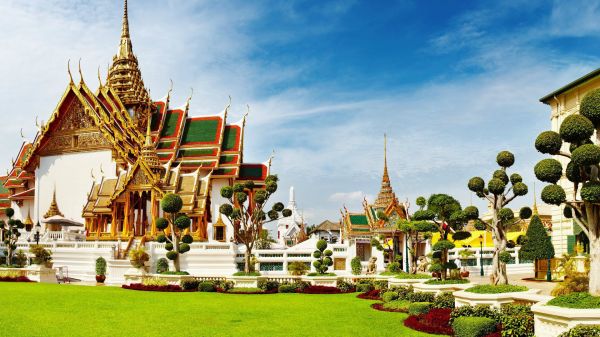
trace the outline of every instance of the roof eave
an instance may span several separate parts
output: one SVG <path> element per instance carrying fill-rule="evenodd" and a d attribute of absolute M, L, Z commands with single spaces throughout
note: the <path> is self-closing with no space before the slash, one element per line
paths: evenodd
<path fill-rule="evenodd" d="M 585 83 L 594 78 L 600 75 L 600 68 L 599 68 L 577 79 L 558 89 L 550 93 L 539 99 L 540 102 L 547 104 L 549 100 L 556 96 L 564 93 L 580 85 Z"/>

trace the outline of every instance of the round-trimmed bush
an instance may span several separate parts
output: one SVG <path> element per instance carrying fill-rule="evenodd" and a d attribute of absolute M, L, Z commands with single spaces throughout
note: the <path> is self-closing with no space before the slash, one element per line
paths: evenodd
<path fill-rule="evenodd" d="M 588 202 L 595 203 L 600 202 L 600 182 L 594 181 L 590 181 L 585 183 L 584 182 L 583 186 L 580 191 L 581 197 L 583 200 Z"/>
<path fill-rule="evenodd" d="M 520 196 L 526 195 L 528 193 L 528 189 L 527 185 L 522 182 L 518 182 L 513 185 L 513 191 L 515 195 Z"/>
<path fill-rule="evenodd" d="M 417 206 L 421 207 L 425 207 L 427 203 L 426 199 L 423 197 L 421 196 L 417 198 L 416 201 Z"/>
<path fill-rule="evenodd" d="M 248 197 L 248 195 L 244 192 L 236 192 L 235 195 L 237 202 L 241 204 L 245 203 Z"/>
<path fill-rule="evenodd" d="M 515 161 L 515 157 L 514 156 L 511 152 L 507 151 L 503 151 L 499 152 L 496 159 L 499 166 L 506 168 L 511 166 L 513 165 Z"/>
<path fill-rule="evenodd" d="M 564 202 L 565 202 L 566 198 L 566 194 L 564 190 L 561 186 L 555 184 L 551 184 L 544 187 L 541 193 L 541 198 L 545 203 L 553 205 L 559 205 Z"/>
<path fill-rule="evenodd" d="M 234 183 L 232 190 L 233 188 L 233 192 L 237 193 L 242 192 L 244 192 L 244 185 L 240 184 L 241 183 L 236 183 L 235 185 Z"/>
<path fill-rule="evenodd" d="M 158 241 L 156 242 L 163 243 L 167 241 L 167 240 L 166 236 L 163 234 L 159 234 L 161 235 L 158 235 L 156 239 Z"/>
<path fill-rule="evenodd" d="M 168 223 L 167 219 L 160 217 L 156 219 L 155 220 L 155 225 L 158 230 L 163 230 L 167 228 L 168 227 Z"/>
<path fill-rule="evenodd" d="M 272 194 L 273 193 L 277 191 L 278 186 L 276 182 L 271 181 L 266 183 L 265 188 L 267 192 Z"/>
<path fill-rule="evenodd" d="M 474 192 L 483 192 L 484 188 L 485 188 L 485 184 L 484 180 L 480 177 L 474 177 L 469 180 L 468 185 L 469 190 L 473 191 Z"/>
<path fill-rule="evenodd" d="M 284 217 L 288 217 L 292 215 L 292 211 L 289 209 L 283 209 L 282 212 L 282 216 Z"/>
<path fill-rule="evenodd" d="M 474 227 L 478 230 L 483 231 L 481 230 L 486 230 L 486 225 L 483 221 L 479 220 L 476 220 L 474 224 Z"/>
<path fill-rule="evenodd" d="M 473 220 L 479 218 L 479 212 L 477 207 L 473 206 L 468 206 L 464 208 L 463 212 L 465 217 L 469 220 Z"/>
<path fill-rule="evenodd" d="M 466 231 L 457 231 L 451 235 L 454 241 L 459 241 L 464 240 L 470 237 L 471 237 L 471 233 Z"/>
<path fill-rule="evenodd" d="M 596 127 L 600 125 L 600 89 L 596 89 L 587 93 L 581 101 L 580 106 L 580 111 L 579 109 L 580 114 L 590 120 Z"/>
<path fill-rule="evenodd" d="M 179 247 L 179 252 L 181 253 L 185 253 L 189 251 L 190 249 L 190 245 L 186 243 L 181 243 Z"/>
<path fill-rule="evenodd" d="M 485 336 L 492 333 L 496 330 L 496 321 L 490 318 L 484 317 L 464 317 L 458 317 L 453 320 L 452 327 L 454 331 L 454 335 L 457 337 L 480 337 Z"/>
<path fill-rule="evenodd" d="M 263 190 L 259 190 L 254 193 L 254 199 L 255 203 L 260 204 L 264 203 L 267 197 L 267 192 Z"/>
<path fill-rule="evenodd" d="M 517 173 L 512 173 L 510 177 L 510 181 L 513 185 L 515 184 L 523 181 L 522 176 Z"/>
<path fill-rule="evenodd" d="M 233 195 L 233 188 L 230 186 L 225 186 L 221 188 L 220 193 L 223 198 L 230 199 Z"/>
<path fill-rule="evenodd" d="M 397 292 L 391 291 L 385 291 L 381 297 L 384 302 L 390 302 L 398 299 L 399 296 Z"/>
<path fill-rule="evenodd" d="M 245 189 L 252 190 L 255 186 L 254 182 L 250 180 L 248 182 L 247 180 L 244 184 Z"/>
<path fill-rule="evenodd" d="M 5 211 L 6 216 L 10 218 L 11 217 L 13 216 L 15 212 L 14 209 L 9 207 L 10 208 L 6 208 Z"/>
<path fill-rule="evenodd" d="M 565 206 L 565 208 L 563 210 L 563 214 L 565 218 L 573 218 L 573 209 L 569 206 Z"/>
<path fill-rule="evenodd" d="M 324 251 L 327 247 L 327 241 L 322 239 L 317 242 L 316 246 L 319 251 Z"/>
<path fill-rule="evenodd" d="M 281 212 L 284 208 L 284 207 L 283 203 L 279 202 L 278 202 L 273 205 L 272 210 L 276 211 L 277 212 Z"/>
<path fill-rule="evenodd" d="M 278 219 L 279 215 L 277 211 L 273 210 L 271 210 L 267 212 L 267 214 L 270 220 L 274 220 Z"/>
<path fill-rule="evenodd" d="M 537 178 L 541 181 L 548 182 L 553 184 L 557 182 L 561 178 L 562 174 L 562 165 L 558 160 L 549 158 L 548 159 L 544 159 L 537 163 L 534 168 L 534 172 Z"/>
<path fill-rule="evenodd" d="M 441 251 L 445 249 L 451 249 L 455 248 L 455 244 L 447 240 L 440 240 L 434 244 L 432 248 L 435 251 Z"/>
<path fill-rule="evenodd" d="M 182 237 L 182 242 L 187 244 L 191 244 L 193 241 L 193 237 L 191 235 L 187 234 Z"/>
<path fill-rule="evenodd" d="M 417 221 L 430 220 L 431 220 L 435 217 L 435 213 L 433 211 L 429 210 L 417 210 L 413 215 L 413 217 L 412 218 Z"/>
<path fill-rule="evenodd" d="M 567 165 L 565 172 L 565 174 L 568 180 L 572 182 L 577 183 L 581 182 L 582 180 L 580 169 L 580 167 L 576 165 L 575 165 L 571 160 Z"/>
<path fill-rule="evenodd" d="M 522 219 L 529 219 L 532 215 L 533 213 L 531 208 L 526 206 L 524 207 L 522 207 L 519 212 L 519 217 Z"/>
<path fill-rule="evenodd" d="M 180 215 L 182 216 L 177 217 L 174 224 L 175 224 L 175 226 L 181 230 L 183 230 L 189 228 L 191 224 L 191 220 L 188 216 L 184 215 Z"/>
<path fill-rule="evenodd" d="M 501 180 L 506 184 L 508 184 L 509 180 L 509 178 L 505 171 L 500 169 L 493 172 L 493 178 L 496 178 Z"/>
<path fill-rule="evenodd" d="M 414 302 L 409 305 L 408 311 L 409 315 L 417 315 L 424 314 L 428 313 L 431 309 L 432 307 L 432 303 L 428 302 Z"/>
<path fill-rule="evenodd" d="M 216 290 L 215 283 L 211 281 L 204 281 L 200 283 L 198 289 L 201 292 L 215 292 Z"/>
<path fill-rule="evenodd" d="M 220 213 L 225 215 L 226 216 L 231 216 L 233 212 L 233 206 L 229 204 L 223 204 L 219 207 L 219 211 Z"/>
<path fill-rule="evenodd" d="M 571 161 L 576 165 L 580 166 L 584 166 L 598 164 L 600 161 L 600 149 L 597 145 L 591 144 L 585 144 L 580 146 L 572 152 Z"/>
<path fill-rule="evenodd" d="M 183 202 L 181 198 L 177 195 L 172 193 L 167 193 L 162 199 L 160 203 L 162 210 L 167 213 L 176 213 L 180 211 L 183 205 Z"/>
<path fill-rule="evenodd" d="M 503 208 L 499 210 L 498 215 L 501 221 L 505 222 L 514 219 L 514 212 L 509 208 Z"/>
<path fill-rule="evenodd" d="M 590 138 L 593 134 L 595 128 L 593 124 L 590 120 L 585 117 L 581 115 L 571 115 L 566 117 L 562 123 L 559 132 L 563 140 L 570 143 L 577 143 Z"/>
<path fill-rule="evenodd" d="M 511 254 L 509 252 L 505 251 L 501 251 L 499 254 L 499 259 L 501 262 L 506 264 L 509 263 L 509 262 L 511 258 Z"/>
<path fill-rule="evenodd" d="M 551 131 L 544 131 L 536 138 L 535 143 L 535 147 L 539 152 L 547 154 L 557 154 L 560 150 L 562 145 L 562 141 L 561 136 L 557 132 Z"/>
<path fill-rule="evenodd" d="M 503 193 L 505 189 L 506 185 L 503 181 L 497 178 L 492 178 L 488 183 L 488 187 L 489 191 L 495 195 L 499 195 Z"/>
<path fill-rule="evenodd" d="M 177 252 L 173 251 L 169 251 L 168 253 L 167 251 L 166 257 L 170 260 L 175 260 L 177 258 L 178 254 Z"/>
<path fill-rule="evenodd" d="M 320 258 L 322 255 L 321 251 L 317 250 L 316 249 L 313 253 L 313 257 L 316 258 Z"/>
<path fill-rule="evenodd" d="M 168 243 L 165 244 L 165 248 L 167 251 L 171 251 L 175 248 L 174 247 L 173 243 L 168 242 Z"/>

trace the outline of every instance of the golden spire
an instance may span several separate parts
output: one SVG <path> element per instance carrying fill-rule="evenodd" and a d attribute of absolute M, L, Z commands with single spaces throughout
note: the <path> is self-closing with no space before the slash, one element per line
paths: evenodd
<path fill-rule="evenodd" d="M 381 186 L 381 188 L 374 204 L 374 208 L 387 208 L 396 198 L 396 197 L 392 189 L 387 167 L 387 137 L 384 133 L 384 168 Z"/>
<path fill-rule="evenodd" d="M 147 122 L 145 141 L 144 145 L 142 148 L 141 154 L 143 159 L 152 171 L 158 171 L 162 169 L 159 158 L 154 147 L 151 134 L 151 122 L 152 114 L 149 114 Z"/>
<path fill-rule="evenodd" d="M 30 215 L 31 211 L 29 209 L 28 214 L 27 218 L 23 221 L 24 226 L 25 225 L 33 225 L 33 222 Z"/>
<path fill-rule="evenodd" d="M 64 216 L 60 211 L 57 204 L 56 197 L 56 188 L 55 188 L 53 193 L 53 197 L 52 201 L 48 210 L 44 216 L 46 219 L 57 215 L 62 217 Z"/>
<path fill-rule="evenodd" d="M 119 47 L 118 54 L 113 57 L 113 62 L 108 71 L 106 85 L 114 89 L 123 104 L 135 122 L 140 132 L 144 132 L 145 125 L 149 112 L 150 98 L 149 94 L 144 85 L 136 56 L 133 53 L 132 43 L 129 30 L 128 15 L 128 5 L 127 0 L 124 0 L 124 7 L 121 37 Z"/>

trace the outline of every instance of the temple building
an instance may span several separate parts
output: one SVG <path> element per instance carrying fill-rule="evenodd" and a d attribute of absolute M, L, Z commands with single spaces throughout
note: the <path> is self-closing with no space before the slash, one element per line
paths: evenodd
<path fill-rule="evenodd" d="M 307 238 L 304 220 L 297 207 L 295 199 L 294 186 L 290 187 L 289 198 L 287 209 L 291 210 L 292 214 L 291 216 L 279 219 L 277 225 L 277 240 L 280 245 L 285 246 L 293 246 L 307 239 Z"/>
<path fill-rule="evenodd" d="M 399 219 L 407 219 L 407 211 L 405 206 L 399 202 L 392 188 L 387 166 L 387 137 L 384 135 L 384 167 L 382 180 L 380 190 L 374 203 L 370 205 L 366 199 L 363 202 L 363 210 L 356 212 L 350 212 L 345 207 L 342 211 L 342 239 L 350 241 L 350 244 L 356 247 L 356 256 L 360 257 L 362 261 L 368 261 L 372 253 L 371 240 L 373 236 L 383 235 L 387 240 L 391 240 L 395 256 L 402 256 L 402 249 L 404 246 L 404 239 L 403 234 L 398 231 L 396 224 Z"/>
<path fill-rule="evenodd" d="M 171 90 L 162 98 L 153 100 L 146 88 L 130 36 L 127 4 L 125 0 L 120 40 L 117 53 L 113 58 L 105 81 L 95 90 L 90 89 L 79 68 L 80 81 L 74 81 L 69 68 L 69 81 L 61 98 L 45 123 L 38 124 L 38 131 L 33 139 L 24 141 L 0 190 L 0 207 L 14 207 L 16 218 L 25 220 L 30 231 L 33 223 L 39 223 L 45 232 L 61 232 L 61 224 L 45 225 L 48 218 L 59 216 L 71 227 L 80 227 L 87 240 L 114 240 L 138 238 L 152 239 L 156 232 L 153 219 L 161 215 L 159 202 L 166 193 L 175 193 L 181 196 L 184 203 L 182 211 L 192 218 L 191 234 L 199 241 L 211 240 L 226 241 L 233 239 L 233 228 L 217 219 L 219 205 L 225 202 L 219 193 L 222 186 L 250 180 L 261 186 L 269 173 L 270 161 L 252 164 L 244 163 L 243 150 L 246 116 L 234 123 L 228 120 L 229 104 L 221 112 L 206 116 L 192 116 L 190 109 L 190 98 L 181 106 L 171 105 Z"/>

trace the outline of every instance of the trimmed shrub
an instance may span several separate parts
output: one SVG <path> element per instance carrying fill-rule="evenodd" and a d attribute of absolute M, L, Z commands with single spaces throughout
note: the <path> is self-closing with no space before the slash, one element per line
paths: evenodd
<path fill-rule="evenodd" d="M 356 257 L 351 260 L 351 264 L 352 274 L 355 275 L 360 275 L 362 272 L 362 268 L 361 261 L 359 257 Z"/>
<path fill-rule="evenodd" d="M 161 274 L 168 271 L 169 269 L 169 263 L 167 259 L 165 258 L 161 258 L 157 260 L 156 268 L 156 272 L 159 274 Z"/>
<path fill-rule="evenodd" d="M 197 280 L 194 279 L 190 280 L 182 280 L 180 283 L 182 289 L 187 290 L 192 290 L 197 291 L 199 287 L 200 282 Z"/>
<path fill-rule="evenodd" d="M 572 153 L 571 161 L 572 161 L 574 165 L 581 166 L 587 166 L 597 164 L 600 162 L 600 149 L 597 145 L 591 144 L 585 144 L 576 148 Z"/>
<path fill-rule="evenodd" d="M 600 182 L 594 181 L 591 181 L 584 183 L 583 186 L 580 191 L 581 197 L 584 201 L 590 202 L 592 203 L 596 203 L 600 202 Z"/>
<path fill-rule="evenodd" d="M 381 296 L 382 300 L 385 302 L 389 302 L 397 300 L 398 298 L 399 297 L 397 292 L 391 291 L 385 291 Z"/>
<path fill-rule="evenodd" d="M 488 189 L 492 194 L 497 195 L 502 194 L 504 191 L 506 187 L 506 183 L 500 179 L 496 178 L 492 178 L 488 183 Z"/>
<path fill-rule="evenodd" d="M 474 192 L 481 192 L 483 191 L 485 187 L 485 183 L 483 179 L 480 177 L 474 177 L 469 180 L 468 185 L 469 190 L 473 191 Z"/>
<path fill-rule="evenodd" d="M 198 289 L 201 292 L 214 292 L 217 290 L 215 286 L 215 283 L 211 281 L 203 281 L 199 284 Z"/>
<path fill-rule="evenodd" d="M 342 280 L 338 280 L 337 283 L 337 288 L 341 290 L 339 291 L 345 292 L 343 293 L 354 292 L 355 290 L 355 286 L 351 283 Z"/>
<path fill-rule="evenodd" d="M 488 305 L 482 305 L 470 306 L 465 306 L 457 307 L 451 310 L 449 325 L 452 325 L 454 320 L 460 317 L 486 317 L 492 319 L 497 322 L 499 321 L 499 313 Z"/>
<path fill-rule="evenodd" d="M 499 152 L 496 159 L 499 166 L 506 168 L 511 166 L 514 164 L 515 158 L 513 154 L 511 152 L 507 151 L 502 151 L 500 152 Z"/>
<path fill-rule="evenodd" d="M 559 335 L 558 337 L 600 337 L 600 325 L 579 325 Z"/>
<path fill-rule="evenodd" d="M 219 280 L 221 281 L 216 281 L 214 282 L 214 286 L 217 290 L 224 291 L 228 291 L 234 287 L 234 285 L 233 281 Z"/>
<path fill-rule="evenodd" d="M 535 165 L 534 170 L 535 176 L 541 181 L 542 181 L 554 184 L 561 178 L 562 174 L 562 165 L 558 160 L 549 158 L 548 159 L 544 159 L 540 161 Z"/>
<path fill-rule="evenodd" d="M 428 284 L 436 285 L 451 284 L 465 284 L 471 282 L 467 279 L 450 279 L 442 280 L 432 279 L 427 281 L 426 281 L 423 283 Z"/>
<path fill-rule="evenodd" d="M 356 287 L 356 291 L 361 292 L 363 293 L 368 292 L 375 289 L 374 288 L 373 285 L 365 283 L 361 283 L 363 284 L 357 284 Z"/>
<path fill-rule="evenodd" d="M 452 324 L 453 329 L 456 337 L 482 337 L 495 331 L 496 329 L 496 322 L 490 318 L 482 317 L 457 317 Z"/>
<path fill-rule="evenodd" d="M 411 302 L 433 302 L 435 298 L 435 294 L 434 293 L 420 292 L 413 292 L 408 294 L 407 294 L 406 298 Z"/>
<path fill-rule="evenodd" d="M 408 300 L 410 294 L 414 293 L 414 288 L 411 286 L 400 286 L 398 287 L 394 287 L 392 290 L 398 294 L 398 299 L 401 300 Z"/>
<path fill-rule="evenodd" d="M 600 308 L 600 297 L 593 296 L 586 292 L 575 292 L 569 294 L 556 297 L 547 303 L 549 305 L 567 308 L 582 309 L 596 309 Z"/>
<path fill-rule="evenodd" d="M 442 308 L 453 309 L 455 306 L 455 298 L 452 292 L 442 292 L 436 296 L 432 304 L 433 308 Z"/>
<path fill-rule="evenodd" d="M 544 131 L 538 135 L 535 141 L 535 147 L 539 152 L 547 154 L 556 154 L 560 151 L 562 144 L 562 140 L 560 136 L 557 132 L 551 131 Z"/>
<path fill-rule="evenodd" d="M 278 289 L 279 293 L 295 293 L 297 289 L 296 285 L 292 284 L 281 284 Z"/>
<path fill-rule="evenodd" d="M 262 280 L 258 280 L 257 284 L 258 288 L 264 291 L 269 291 L 273 290 L 278 289 L 280 284 L 276 281 Z"/>
<path fill-rule="evenodd" d="M 432 303 L 428 302 L 414 302 L 409 305 L 408 310 L 409 315 L 416 315 L 425 314 L 429 312 L 432 307 Z"/>
<path fill-rule="evenodd" d="M 401 263 L 399 262 L 391 262 L 393 263 L 389 263 L 386 267 L 387 271 L 393 273 L 398 273 L 403 272 Z"/>
<path fill-rule="evenodd" d="M 569 116 L 565 118 L 561 124 L 559 131 L 562 139 L 567 142 L 572 143 L 577 143 L 585 140 L 590 138 L 593 134 L 595 128 L 593 124 L 590 120 L 583 116 L 578 114 L 574 114 Z"/>
<path fill-rule="evenodd" d="M 594 89 L 586 94 L 581 101 L 580 105 L 580 109 L 579 111 L 581 115 L 587 118 L 596 126 L 600 126 L 600 89 Z"/>
<path fill-rule="evenodd" d="M 502 337 L 534 337 L 534 316 L 529 305 L 521 305 L 509 304 L 507 305 L 503 305 L 500 311 L 500 322 L 502 326 Z"/>
<path fill-rule="evenodd" d="M 96 275 L 105 275 L 106 273 L 107 265 L 106 260 L 102 257 L 98 257 L 96 260 L 96 264 L 95 269 L 96 271 Z"/>
<path fill-rule="evenodd" d="M 566 200 L 566 194 L 564 190 L 561 186 L 555 184 L 551 184 L 544 187 L 541 193 L 541 199 L 546 203 L 552 205 L 559 205 Z"/>
<path fill-rule="evenodd" d="M 300 276 L 305 274 L 309 269 L 309 267 L 303 262 L 299 261 L 295 261 L 288 264 L 288 271 L 291 275 L 296 276 Z"/>
<path fill-rule="evenodd" d="M 553 258 L 555 253 L 551 239 L 543 225 L 538 215 L 534 215 L 531 220 L 526 233 L 527 240 L 522 246 L 519 252 L 520 259 L 531 260 Z"/>

